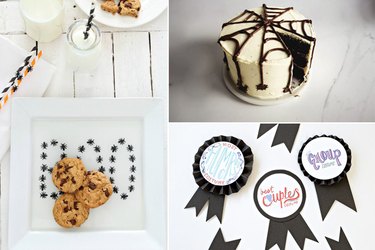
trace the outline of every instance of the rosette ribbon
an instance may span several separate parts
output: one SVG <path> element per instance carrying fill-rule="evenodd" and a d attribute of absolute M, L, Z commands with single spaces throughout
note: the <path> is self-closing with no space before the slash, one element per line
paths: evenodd
<path fill-rule="evenodd" d="M 252 149 L 244 142 L 242 140 L 232 136 L 225 136 L 221 135 L 221 136 L 214 137 L 204 142 L 204 144 L 200 147 L 195 155 L 195 160 L 193 164 L 193 174 L 195 181 L 198 186 L 197 190 L 184 209 L 195 207 L 196 211 L 196 215 L 197 217 L 207 202 L 208 202 L 208 209 L 206 221 L 207 221 L 216 215 L 221 224 L 223 213 L 224 203 L 226 195 L 230 195 L 239 191 L 246 183 L 252 171 L 253 159 Z M 242 172 L 239 177 L 230 184 L 221 186 L 212 184 L 212 183 L 206 180 L 201 171 L 200 162 L 203 154 L 208 147 L 217 142 L 227 142 L 236 146 L 242 153 L 244 160 L 244 167 Z"/>
<path fill-rule="evenodd" d="M 309 138 L 303 145 L 298 155 L 298 162 L 303 173 L 307 177 L 314 183 L 318 199 L 319 205 L 321 212 L 322 220 L 325 219 L 334 202 L 338 201 L 343 204 L 357 212 L 355 203 L 348 179 L 346 174 L 350 170 L 352 165 L 351 163 L 352 157 L 351 150 L 348 145 L 344 140 L 336 136 L 330 135 L 322 135 L 320 136 L 316 135 L 316 136 Z M 306 146 L 312 141 L 319 138 L 330 138 L 335 140 L 341 144 L 345 150 L 347 156 L 347 160 L 344 169 L 338 175 L 333 178 L 327 179 L 320 179 L 313 176 L 307 171 L 302 161 L 303 156 L 303 152 Z"/>
<path fill-rule="evenodd" d="M 261 214 L 270 220 L 268 230 L 266 245 L 265 249 L 269 249 L 277 244 L 281 250 L 285 249 L 288 230 L 293 237 L 300 248 L 303 249 L 305 241 L 305 239 L 309 239 L 318 242 L 316 238 L 309 227 L 306 222 L 303 218 L 300 213 L 304 206 L 306 199 L 306 192 L 304 187 L 301 181 L 297 176 L 290 172 L 285 170 L 274 170 L 267 173 L 262 177 L 258 181 L 254 189 L 254 201 L 256 206 Z M 274 174 L 286 175 L 294 179 L 298 183 L 300 187 L 300 191 L 299 196 L 301 200 L 298 209 L 292 213 L 284 217 L 276 217 L 266 212 L 258 200 L 258 192 L 263 181 Z M 284 183 L 287 185 L 289 183 Z"/>

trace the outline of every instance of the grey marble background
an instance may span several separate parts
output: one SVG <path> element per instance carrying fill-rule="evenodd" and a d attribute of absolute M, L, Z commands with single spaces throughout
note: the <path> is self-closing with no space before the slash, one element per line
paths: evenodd
<path fill-rule="evenodd" d="M 207 0 L 203 1 L 193 0 L 171 0 L 170 5 L 170 121 L 300 121 L 375 121 L 375 0 L 319 0 L 283 1 Z M 312 19 L 317 38 L 317 45 L 310 80 L 299 97 L 294 98 L 286 103 L 275 106 L 254 106 L 243 102 L 231 94 L 224 85 L 222 77 L 222 51 L 216 42 L 221 29 L 221 24 L 248 8 L 260 6 L 264 3 L 275 6 L 293 6 L 308 18 Z"/>

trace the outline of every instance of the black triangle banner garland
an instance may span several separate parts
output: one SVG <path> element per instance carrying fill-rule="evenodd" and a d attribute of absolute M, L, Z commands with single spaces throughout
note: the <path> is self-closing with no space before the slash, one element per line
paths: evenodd
<path fill-rule="evenodd" d="M 284 144 L 287 148 L 289 152 L 291 152 L 298 132 L 300 124 L 260 124 L 257 137 L 258 139 L 274 127 L 277 126 L 277 128 L 271 147 L 276 146 L 280 144 Z"/>
<path fill-rule="evenodd" d="M 224 204 L 226 195 L 230 195 L 239 191 L 246 183 L 252 171 L 253 159 L 253 154 L 251 148 L 242 140 L 232 136 L 215 136 L 209 140 L 205 141 L 203 145 L 197 151 L 193 165 L 193 176 L 198 187 L 197 190 L 184 209 L 195 207 L 197 217 L 208 201 L 208 206 L 207 221 L 215 215 L 222 224 Z"/>
<path fill-rule="evenodd" d="M 230 241 L 226 242 L 223 235 L 221 228 L 218 231 L 209 248 L 209 250 L 236 250 L 241 240 L 241 239 Z"/>
<path fill-rule="evenodd" d="M 298 162 L 303 173 L 307 177 L 314 183 L 321 212 L 322 220 L 325 219 L 332 206 L 335 201 L 338 201 L 355 211 L 357 211 L 353 196 L 347 176 L 347 172 L 351 169 L 352 163 L 352 155 L 351 150 L 348 145 L 343 139 L 333 135 L 317 135 L 308 139 L 303 145 L 298 155 Z"/>
<path fill-rule="evenodd" d="M 306 199 L 306 191 L 301 181 L 297 176 L 290 172 L 285 170 L 274 170 L 267 173 L 260 178 L 256 184 L 254 191 L 254 201 L 256 206 L 261 214 L 270 220 L 269 225 L 266 243 L 266 249 L 271 249 L 274 245 L 278 245 L 281 250 L 284 250 L 286 245 L 287 234 L 289 231 L 300 248 L 303 249 L 306 238 L 318 242 L 318 241 L 303 218 L 300 213 L 304 206 Z"/>
<path fill-rule="evenodd" d="M 352 250 L 352 248 L 342 228 L 340 226 L 340 232 L 339 239 L 340 240 L 336 241 L 330 238 L 326 237 L 326 239 L 331 249 L 332 250 Z"/>

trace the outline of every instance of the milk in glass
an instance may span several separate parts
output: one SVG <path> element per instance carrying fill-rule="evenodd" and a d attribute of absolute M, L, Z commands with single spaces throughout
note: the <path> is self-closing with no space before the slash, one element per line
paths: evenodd
<path fill-rule="evenodd" d="M 67 59 L 68 65 L 77 71 L 89 71 L 95 69 L 99 61 L 102 46 L 101 43 L 101 34 L 99 28 L 94 24 L 92 24 L 91 28 L 88 32 L 88 37 L 89 38 L 85 39 L 84 33 L 86 29 L 87 20 L 78 20 L 71 25 L 68 31 L 67 36 Z"/>
<path fill-rule="evenodd" d="M 63 19 L 64 13 L 63 0 L 20 0 L 20 7 L 25 23 L 26 33 L 32 38 L 40 42 L 51 42 L 62 34 L 63 30 Z"/>

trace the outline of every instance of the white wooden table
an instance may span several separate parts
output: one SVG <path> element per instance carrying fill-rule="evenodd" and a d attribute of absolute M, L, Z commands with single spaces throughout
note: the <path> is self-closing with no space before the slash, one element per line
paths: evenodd
<path fill-rule="evenodd" d="M 65 0 L 65 17 L 64 34 L 53 42 L 39 45 L 45 60 L 56 66 L 57 70 L 51 83 L 45 94 L 46 97 L 113 97 L 157 97 L 168 98 L 168 41 L 167 10 L 155 20 L 143 26 L 126 30 L 113 28 L 98 24 L 102 32 L 103 46 L 103 56 L 97 71 L 89 74 L 74 72 L 66 65 L 64 49 L 65 49 L 66 30 L 74 20 L 87 17 L 72 0 Z M 11 1 L 0 1 L 0 34 L 5 36 L 26 50 L 30 50 L 36 43 L 25 34 L 24 23 L 19 10 L 19 2 L 15 0 Z M 1 161 L 1 190 L 7 190 L 9 171 L 9 153 Z M 6 228 L 6 206 L 2 206 L 1 217 L 1 227 Z M 1 198 L 2 204 L 8 200 L 7 193 L 2 193 Z M 6 239 L 1 239 L 3 247 Z M 167 99 L 165 103 L 167 111 Z"/>

